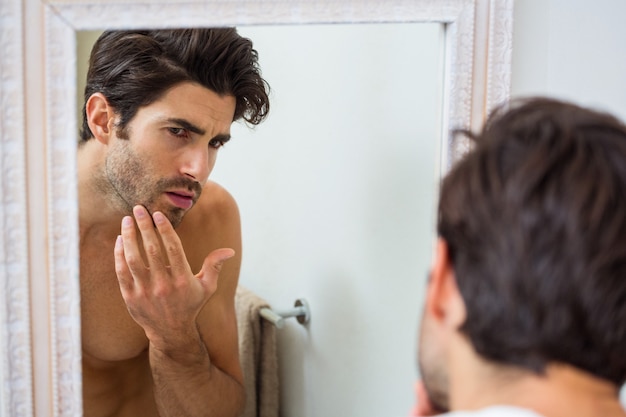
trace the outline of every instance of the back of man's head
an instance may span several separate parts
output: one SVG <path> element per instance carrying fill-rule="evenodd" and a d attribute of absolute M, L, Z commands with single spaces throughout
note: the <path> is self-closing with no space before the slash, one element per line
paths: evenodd
<path fill-rule="evenodd" d="M 460 330 L 467 335 L 477 352 L 488 360 L 527 368 L 540 373 L 548 362 L 566 363 L 620 385 L 626 381 L 626 126 L 612 116 L 582 108 L 572 104 L 546 99 L 533 99 L 511 103 L 493 113 L 481 134 L 475 136 L 476 148 L 453 168 L 442 184 L 439 209 L 438 233 L 447 242 L 458 285 L 466 305 L 467 318 Z"/>

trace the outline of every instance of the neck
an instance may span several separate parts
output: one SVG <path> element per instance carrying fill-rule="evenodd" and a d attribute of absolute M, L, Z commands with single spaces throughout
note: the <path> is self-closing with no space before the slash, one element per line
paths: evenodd
<path fill-rule="evenodd" d="M 626 413 L 619 402 L 619 389 L 614 384 L 568 365 L 558 364 L 549 364 L 541 375 L 524 369 L 493 364 L 478 357 L 472 350 L 462 361 L 452 364 L 451 369 L 456 367 L 459 371 L 452 373 L 450 383 L 450 396 L 452 410 L 475 410 L 496 405 L 506 405 L 529 409 L 545 417 L 595 417 L 599 416 L 610 417 L 626 417 Z"/>

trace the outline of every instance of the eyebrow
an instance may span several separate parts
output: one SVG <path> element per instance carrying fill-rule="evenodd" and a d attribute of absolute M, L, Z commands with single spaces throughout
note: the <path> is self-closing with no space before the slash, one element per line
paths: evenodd
<path fill-rule="evenodd" d="M 164 121 L 168 123 L 173 123 L 191 132 L 196 134 L 203 135 L 207 132 L 203 129 L 184 119 L 178 118 L 169 118 Z M 219 134 L 211 139 L 216 139 L 223 143 L 228 142 L 231 138 L 231 134 Z"/>
<path fill-rule="evenodd" d="M 169 118 L 165 120 L 165 121 L 169 123 L 173 123 L 178 125 L 183 128 L 193 133 L 201 135 L 203 135 L 207 132 L 205 130 L 199 127 L 184 119 L 176 118 Z"/>

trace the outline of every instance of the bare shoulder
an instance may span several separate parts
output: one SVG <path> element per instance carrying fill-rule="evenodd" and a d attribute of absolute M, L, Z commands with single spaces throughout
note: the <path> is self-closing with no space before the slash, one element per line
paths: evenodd
<path fill-rule="evenodd" d="M 232 195 L 223 187 L 215 182 L 209 181 L 205 186 L 199 199 L 196 204 L 185 217 L 177 230 L 193 269 L 199 256 L 202 261 L 209 251 L 223 247 L 229 247 L 239 252 L 241 243 L 241 236 L 239 210 L 236 202 Z"/>
<path fill-rule="evenodd" d="M 239 221 L 239 213 L 237 203 L 231 194 L 222 186 L 212 181 L 208 181 L 204 188 L 200 197 L 195 205 L 185 217 L 181 226 L 190 223 L 195 225 L 202 224 L 207 224 L 207 222 L 214 222 L 221 223 L 224 221 L 232 220 Z"/>
<path fill-rule="evenodd" d="M 237 212 L 238 216 L 238 210 L 236 202 L 232 195 L 223 187 L 217 183 L 212 181 L 208 181 L 203 190 L 201 197 L 198 201 L 198 208 L 203 208 L 213 213 L 227 215 L 233 214 L 233 211 Z"/>

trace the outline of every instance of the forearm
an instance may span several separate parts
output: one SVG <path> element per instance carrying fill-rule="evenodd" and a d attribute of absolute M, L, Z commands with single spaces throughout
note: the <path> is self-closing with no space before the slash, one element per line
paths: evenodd
<path fill-rule="evenodd" d="M 242 410 L 244 402 L 244 389 L 235 379 L 212 364 L 204 345 L 199 339 L 197 346 L 185 352 L 169 353 L 162 352 L 150 346 L 150 362 L 153 375 L 155 400 L 161 417 L 198 417 L 202 416 L 227 417 L 237 417 Z"/>

